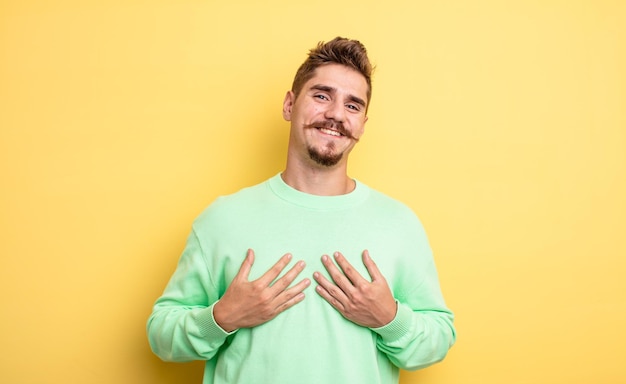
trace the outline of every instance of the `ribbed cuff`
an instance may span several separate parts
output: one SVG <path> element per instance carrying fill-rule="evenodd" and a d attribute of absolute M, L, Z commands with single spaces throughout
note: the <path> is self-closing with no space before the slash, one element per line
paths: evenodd
<path fill-rule="evenodd" d="M 217 302 L 208 307 L 198 314 L 197 319 L 197 325 L 201 335 L 206 337 L 209 339 L 224 339 L 230 335 L 234 334 L 237 330 L 231 332 L 227 332 L 218 325 L 213 315 L 213 308 Z"/>
<path fill-rule="evenodd" d="M 380 335 L 385 342 L 392 342 L 401 338 L 410 331 L 411 323 L 413 312 L 410 308 L 397 302 L 397 310 L 395 318 L 388 324 L 378 328 L 372 328 L 370 329 Z"/>

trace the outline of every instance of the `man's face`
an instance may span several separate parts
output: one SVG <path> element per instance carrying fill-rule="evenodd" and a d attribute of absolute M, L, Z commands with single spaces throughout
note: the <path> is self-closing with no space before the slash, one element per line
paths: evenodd
<path fill-rule="evenodd" d="M 291 134 L 289 144 L 289 151 L 291 156 L 304 156 L 319 166 L 330 167 L 347 160 L 347 156 L 358 140 L 362 136 L 367 118 L 366 114 L 367 104 L 367 84 L 363 75 L 348 67 L 337 64 L 329 64 L 317 68 L 313 77 L 305 83 L 297 98 L 291 91 L 287 93 L 283 107 L 283 115 L 286 120 L 291 122 Z"/>

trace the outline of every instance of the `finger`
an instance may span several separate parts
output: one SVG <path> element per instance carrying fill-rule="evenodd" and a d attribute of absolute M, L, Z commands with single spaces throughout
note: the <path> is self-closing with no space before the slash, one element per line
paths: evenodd
<path fill-rule="evenodd" d="M 323 298 L 332 306 L 336 309 L 341 312 L 343 312 L 345 308 L 344 304 L 339 300 L 327 289 L 322 285 L 318 285 L 316 288 L 316 292 Z M 332 287 L 335 287 L 337 289 L 333 284 Z"/>
<path fill-rule="evenodd" d="M 235 279 L 241 279 L 247 281 L 249 277 L 249 274 L 255 258 L 254 252 L 252 249 L 248 249 L 248 250 L 239 270 L 236 276 L 235 275 Z"/>
<path fill-rule="evenodd" d="M 287 253 L 280 258 L 273 266 L 260 277 L 257 281 L 265 286 L 269 286 L 280 274 L 289 263 L 293 256 L 289 253 Z"/>
<path fill-rule="evenodd" d="M 342 270 L 345 276 L 349 279 L 353 286 L 357 286 L 364 283 L 368 283 L 368 281 L 364 279 L 348 261 L 340 252 L 335 252 L 334 255 L 335 260 Z"/>
<path fill-rule="evenodd" d="M 271 286 L 271 288 L 277 291 L 282 291 L 286 289 L 296 278 L 304 269 L 306 265 L 304 261 L 299 261 L 283 276 L 279 279 L 274 282 Z"/>
<path fill-rule="evenodd" d="M 345 276 L 343 272 L 339 270 L 331 258 L 326 255 L 322 255 L 322 262 L 336 286 L 340 288 L 344 293 L 349 294 L 350 290 L 354 288 L 351 281 Z"/>
<path fill-rule="evenodd" d="M 335 264 L 329 256 L 323 254 L 321 260 L 325 268 L 334 282 L 337 284 L 341 283 L 343 280 L 343 284 L 350 284 L 350 283 L 343 273 Z"/>
<path fill-rule="evenodd" d="M 315 272 L 313 275 L 315 280 L 318 284 L 316 290 L 323 297 L 327 299 L 327 302 L 331 298 L 343 307 L 343 303 L 349 300 L 347 295 L 344 290 L 327 279 L 319 272 Z"/>
<path fill-rule="evenodd" d="M 324 286 L 332 285 L 332 283 L 327 279 L 322 274 L 318 272 L 314 272 L 313 276 L 316 282 L 321 285 Z"/>
<path fill-rule="evenodd" d="M 295 285 L 285 290 L 277 296 L 277 301 L 282 302 L 287 301 L 292 299 L 296 296 L 301 293 L 312 284 L 310 279 L 306 278 L 299 282 Z"/>
<path fill-rule="evenodd" d="M 378 268 L 376 264 L 370 256 L 368 250 L 364 250 L 362 256 L 363 262 L 373 282 L 383 280 L 381 281 L 386 281 L 384 277 Z"/>
<path fill-rule="evenodd" d="M 302 301 L 305 299 L 305 294 L 301 291 L 296 293 L 287 299 L 287 300 L 282 302 L 277 308 L 277 314 L 284 311 Z M 308 286 L 308 284 L 304 287 Z"/>

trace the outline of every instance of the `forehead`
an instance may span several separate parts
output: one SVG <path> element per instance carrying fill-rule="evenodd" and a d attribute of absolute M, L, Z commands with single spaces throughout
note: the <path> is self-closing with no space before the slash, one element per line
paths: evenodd
<path fill-rule="evenodd" d="M 326 86 L 332 88 L 338 93 L 354 96 L 367 101 L 367 93 L 368 87 L 365 77 L 357 71 L 349 67 L 339 64 L 333 64 L 320 65 L 315 71 L 314 75 L 304 84 L 303 89 L 308 91 L 319 85 Z"/>

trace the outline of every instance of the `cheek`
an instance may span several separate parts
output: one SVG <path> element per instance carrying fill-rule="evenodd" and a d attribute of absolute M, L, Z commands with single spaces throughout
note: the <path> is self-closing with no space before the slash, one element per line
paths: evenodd
<path fill-rule="evenodd" d="M 323 107 L 318 105 L 313 105 L 309 110 L 310 114 L 314 119 L 318 119 L 320 115 L 323 118 L 325 111 Z"/>
<path fill-rule="evenodd" d="M 364 122 L 360 120 L 357 121 L 356 120 L 352 126 L 354 127 L 352 133 L 356 138 L 360 138 L 363 135 L 364 131 Z"/>
<path fill-rule="evenodd" d="M 312 105 L 303 105 L 298 109 L 298 114 L 301 120 L 309 123 L 318 119 L 323 115 L 323 110 L 320 106 Z"/>

